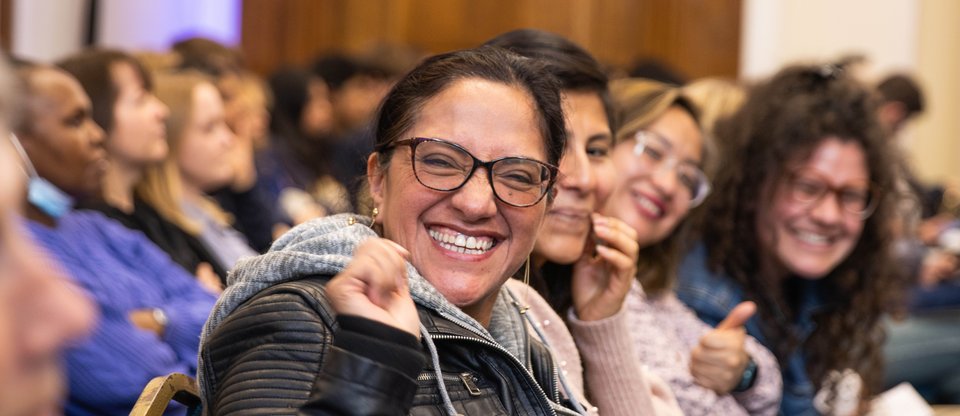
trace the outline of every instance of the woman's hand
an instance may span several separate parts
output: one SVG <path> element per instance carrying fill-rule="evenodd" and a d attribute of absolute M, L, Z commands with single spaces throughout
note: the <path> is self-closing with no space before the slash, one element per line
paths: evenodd
<path fill-rule="evenodd" d="M 948 252 L 937 249 L 932 249 L 925 254 L 921 264 L 919 280 L 920 286 L 928 289 L 938 285 L 941 281 L 946 280 L 954 276 L 957 272 L 960 261 L 957 256 Z"/>
<path fill-rule="evenodd" d="M 635 277 L 639 248 L 636 231 L 625 223 L 615 218 L 594 213 L 592 217 L 593 225 L 593 234 L 587 241 L 583 255 L 574 266 L 572 281 L 572 295 L 574 307 L 578 318 L 585 321 L 593 321 L 610 317 L 619 311 Z"/>
<path fill-rule="evenodd" d="M 203 288 L 215 295 L 219 295 L 223 292 L 224 288 L 219 276 L 215 272 L 211 264 L 204 262 L 198 264 L 195 274 L 197 280 Z"/>
<path fill-rule="evenodd" d="M 748 301 L 738 304 L 717 327 L 703 336 L 691 353 L 690 370 L 694 380 L 697 384 L 714 391 L 719 395 L 728 394 L 738 385 L 748 364 L 750 358 L 745 349 L 746 333 L 744 325 L 756 311 L 756 305 L 752 302 Z"/>
<path fill-rule="evenodd" d="M 156 320 L 155 309 L 153 308 L 144 308 L 130 311 L 128 314 L 128 318 L 134 326 L 140 329 L 151 332 L 161 338 L 166 329 L 164 324 Z"/>
<path fill-rule="evenodd" d="M 409 252 L 399 245 L 389 240 L 379 238 L 366 241 L 359 245 L 350 264 L 326 285 L 326 291 L 336 313 L 358 316 L 388 325 L 410 333 L 419 339 L 419 319 L 417 311 L 409 292 L 406 269 L 406 261 L 410 256 Z"/>

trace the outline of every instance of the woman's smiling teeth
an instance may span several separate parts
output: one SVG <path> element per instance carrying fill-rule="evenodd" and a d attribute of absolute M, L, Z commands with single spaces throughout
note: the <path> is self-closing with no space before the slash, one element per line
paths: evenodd
<path fill-rule="evenodd" d="M 817 233 L 802 231 L 795 231 L 794 235 L 800 240 L 808 244 L 815 245 L 825 245 L 830 242 L 830 238 L 826 235 Z"/>
<path fill-rule="evenodd" d="M 663 215 L 663 211 L 661 207 L 655 202 L 649 198 L 641 194 L 637 194 L 634 199 L 640 207 L 641 207 L 651 214 L 658 217 Z"/>
<path fill-rule="evenodd" d="M 475 237 L 453 232 L 445 232 L 434 230 L 428 230 L 428 234 L 445 249 L 459 253 L 477 255 L 482 254 L 489 250 L 494 244 L 493 239 L 486 237 Z"/>

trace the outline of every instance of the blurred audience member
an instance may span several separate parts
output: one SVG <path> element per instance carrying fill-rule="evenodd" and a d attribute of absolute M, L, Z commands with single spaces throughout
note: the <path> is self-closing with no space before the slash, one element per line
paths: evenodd
<path fill-rule="evenodd" d="M 179 62 L 181 69 L 194 69 L 219 79 L 230 74 L 238 74 L 244 66 L 244 60 L 241 53 L 237 50 L 210 39 L 201 37 L 192 37 L 177 41 L 172 46 L 172 50 L 180 57 Z"/>
<path fill-rule="evenodd" d="M 66 394 L 66 381 L 62 373 L 61 354 L 69 345 L 89 332 L 95 318 L 95 311 L 90 301 L 63 276 L 59 267 L 38 248 L 24 227 L 23 215 L 26 176 L 10 140 L 9 124 L 16 108 L 14 81 L 5 62 L 0 62 L 0 164 L 0 414 L 14 416 L 52 415 L 62 413 L 61 402 Z"/>
<path fill-rule="evenodd" d="M 132 231 L 96 212 L 72 211 L 73 200 L 97 194 L 107 165 L 103 131 L 93 120 L 91 103 L 78 82 L 64 71 L 50 67 L 26 65 L 19 70 L 25 93 L 24 116 L 15 130 L 19 139 L 11 135 L 11 142 L 21 150 L 22 162 L 30 177 L 28 187 L 27 224 L 32 234 L 69 272 L 74 281 L 88 291 L 100 307 L 101 317 L 90 339 L 68 350 L 66 357 L 69 379 L 68 415 L 127 415 L 149 379 L 174 372 L 193 373 L 196 367 L 199 332 L 216 297 L 203 288 L 186 272 L 140 233 Z"/>
<path fill-rule="evenodd" d="M 880 106 L 877 112 L 877 116 L 882 125 L 890 131 L 894 138 L 903 139 L 899 135 L 907 124 L 921 115 L 926 107 L 923 93 L 919 85 L 912 77 L 902 74 L 896 74 L 883 79 L 876 88 L 881 100 Z M 905 166 L 904 174 L 911 191 L 916 195 L 920 204 L 922 219 L 929 219 L 939 213 L 943 202 L 944 190 L 942 186 L 929 186 L 921 183 L 912 173 L 909 167 Z M 898 146 L 902 144 L 898 139 Z"/>
<path fill-rule="evenodd" d="M 272 96 L 267 85 L 261 78 L 250 72 L 243 72 L 238 76 L 219 81 L 219 88 L 223 97 L 226 123 L 236 135 L 236 143 L 233 147 L 231 159 L 235 169 L 234 181 L 226 187 L 211 194 L 224 210 L 235 216 L 234 227 L 243 234 L 254 249 L 260 252 L 265 252 L 273 241 L 274 229 L 277 224 L 283 221 L 278 214 L 275 201 L 271 200 L 264 181 L 259 178 L 255 155 L 268 147 L 270 117 L 269 109 L 272 105 Z"/>
<path fill-rule="evenodd" d="M 887 135 L 875 120 L 873 93 L 834 65 L 788 67 L 753 89 L 743 107 L 732 117 L 719 125 L 717 133 L 727 152 L 704 211 L 703 239 L 681 263 L 677 288 L 678 297 L 708 323 L 719 324 L 740 302 L 755 301 L 758 313 L 745 322 L 745 331 L 773 351 L 779 360 L 783 378 L 782 414 L 794 415 L 866 413 L 871 399 L 881 391 L 883 379 L 882 359 L 883 316 L 899 307 L 903 288 L 891 251 L 894 196 L 890 192 L 896 179 Z"/>
<path fill-rule="evenodd" d="M 241 51 L 206 38 L 190 38 L 174 44 L 173 51 L 179 57 L 178 69 L 199 71 L 210 77 L 220 92 L 224 103 L 226 123 L 238 138 L 230 153 L 235 170 L 234 180 L 224 188 L 208 191 L 223 209 L 235 217 L 234 227 L 243 234 L 253 248 L 261 252 L 266 251 L 272 242 L 277 224 L 283 221 L 265 186 L 258 178 L 254 153 L 268 145 L 266 141 L 269 116 L 270 96 L 267 85 L 256 75 L 246 69 Z"/>
<path fill-rule="evenodd" d="M 424 56 L 420 51 L 408 46 L 392 44 L 377 44 L 354 56 L 331 54 L 319 57 L 314 63 L 312 71 L 327 83 L 333 110 L 334 124 L 330 149 L 331 155 L 327 156 L 330 172 L 347 190 L 351 205 L 359 209 L 362 185 L 366 182 L 366 158 L 373 150 L 374 139 L 370 123 L 383 97 L 397 80 L 415 66 Z"/>
<path fill-rule="evenodd" d="M 306 71 L 294 69 L 282 69 L 271 76 L 269 81 L 274 95 L 275 102 L 270 121 L 271 139 L 270 147 L 258 155 L 257 164 L 259 172 L 272 199 L 277 202 L 292 224 L 298 224 L 315 217 L 350 211 L 351 207 L 347 189 L 339 178 L 332 176 L 333 152 L 332 135 L 334 120 L 327 87 L 323 80 Z"/>
<path fill-rule="evenodd" d="M 205 193 L 230 185 L 235 179 L 236 167 L 231 158 L 236 141 L 235 136 L 226 124 L 223 101 L 219 92 L 210 80 L 198 72 L 185 72 L 176 74 L 160 74 L 156 77 L 157 95 L 171 110 L 166 125 L 170 153 L 161 164 L 148 168 L 144 180 L 143 197 L 165 217 L 182 229 L 197 237 L 225 268 L 230 269 L 241 257 L 256 255 L 243 236 L 231 226 L 233 218 Z"/>
<path fill-rule="evenodd" d="M 129 228 L 141 232 L 183 268 L 196 274 L 197 278 L 209 285 L 215 285 L 226 276 L 226 270 L 198 239 L 164 218 L 157 210 L 143 199 L 141 183 L 147 168 L 159 165 L 168 155 L 165 121 L 168 116 L 168 108 L 153 95 L 152 78 L 136 58 L 120 51 L 91 49 L 69 57 L 59 63 L 61 68 L 77 78 L 92 102 L 93 120 L 105 130 L 104 146 L 109 162 L 103 176 L 102 191 L 81 202 L 81 207 L 99 211 Z"/>
<path fill-rule="evenodd" d="M 359 129 L 366 128 L 373 116 L 380 102 L 392 84 L 392 77 L 385 69 L 354 57 L 341 54 L 330 54 L 319 57 L 313 64 L 313 73 L 325 82 L 328 88 L 334 116 L 333 135 L 340 137 L 346 137 Z"/>
<path fill-rule="evenodd" d="M 888 338 L 884 350 L 887 367 L 886 384 L 891 387 L 901 382 L 910 382 L 929 402 L 955 404 L 960 403 L 960 338 L 956 334 L 960 333 L 960 279 L 958 275 L 958 245 L 952 243 L 960 228 L 951 212 L 941 212 L 943 187 L 924 185 L 913 175 L 900 142 L 893 144 L 900 154 L 898 188 L 901 198 L 899 214 L 896 224 L 898 257 L 905 271 L 915 284 L 910 296 L 911 313 L 901 319 L 891 319 L 888 323 Z M 922 91 L 917 82 L 907 75 L 897 74 L 884 79 L 876 86 L 882 102 L 876 114 L 881 123 L 896 137 L 910 121 L 923 112 L 925 105 Z"/>
<path fill-rule="evenodd" d="M 744 331 L 744 324 L 756 308 L 750 301 L 733 309 L 716 328 L 702 321 L 678 299 L 673 289 L 677 281 L 677 266 L 687 246 L 691 215 L 710 193 L 710 181 L 703 169 L 705 163 L 716 156 L 710 140 L 701 131 L 694 106 L 678 87 L 645 79 L 621 79 L 611 83 L 611 93 L 619 113 L 618 143 L 611 153 L 617 174 L 611 195 L 601 212 L 622 220 L 634 230 L 639 249 L 635 284 L 631 287 L 624 304 L 630 327 L 634 329 L 631 344 L 650 371 L 668 381 L 684 413 L 688 415 L 772 415 L 777 412 L 781 397 L 782 383 L 777 361 L 771 352 Z"/>

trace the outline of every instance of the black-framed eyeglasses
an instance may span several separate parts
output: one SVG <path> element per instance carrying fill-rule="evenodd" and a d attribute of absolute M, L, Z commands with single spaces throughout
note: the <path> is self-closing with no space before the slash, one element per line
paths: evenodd
<path fill-rule="evenodd" d="M 487 177 L 495 196 L 504 203 L 518 207 L 528 207 L 536 204 L 551 190 L 558 171 L 557 167 L 537 160 L 523 157 L 505 157 L 489 161 L 481 161 L 461 146 L 441 139 L 417 137 L 412 139 L 400 140 L 379 149 L 384 150 L 399 146 L 409 146 L 411 150 L 411 161 L 415 177 L 425 187 L 439 191 L 454 191 L 462 187 L 480 166 L 487 170 Z"/>
<path fill-rule="evenodd" d="M 640 130 L 633 136 L 636 142 L 632 152 L 644 163 L 656 170 L 671 168 L 675 173 L 678 181 L 688 193 L 690 200 L 690 208 L 695 207 L 702 203 L 711 190 L 710 184 L 706 175 L 696 164 L 686 161 L 680 160 L 676 154 L 671 143 L 659 134 L 650 130 Z"/>
<path fill-rule="evenodd" d="M 790 197 L 795 201 L 808 207 L 814 206 L 822 201 L 828 193 L 833 194 L 841 208 L 846 213 L 856 216 L 862 220 L 867 219 L 875 210 L 879 200 L 880 193 L 877 187 L 869 183 L 864 186 L 851 186 L 835 187 L 831 185 L 821 176 L 810 172 L 795 172 L 789 174 L 787 183 Z"/>

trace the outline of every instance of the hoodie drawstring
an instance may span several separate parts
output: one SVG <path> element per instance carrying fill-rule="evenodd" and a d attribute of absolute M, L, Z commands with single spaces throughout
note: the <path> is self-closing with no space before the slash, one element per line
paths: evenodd
<path fill-rule="evenodd" d="M 420 325 L 420 332 L 423 340 L 429 351 L 438 386 L 443 402 L 446 411 L 449 416 L 459 416 L 453 406 L 443 379 L 440 367 L 439 357 L 434 343 L 429 333 L 422 323 Z"/>

